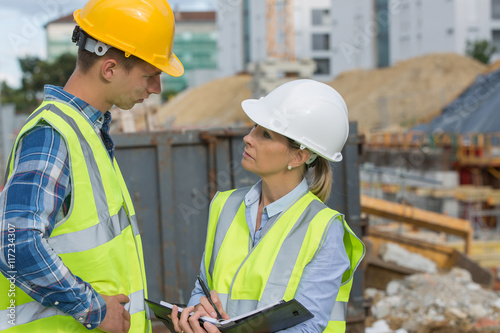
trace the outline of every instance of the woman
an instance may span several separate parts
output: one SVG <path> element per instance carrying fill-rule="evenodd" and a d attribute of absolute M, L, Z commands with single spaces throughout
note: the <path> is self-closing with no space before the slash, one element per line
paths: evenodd
<path fill-rule="evenodd" d="M 259 100 L 247 100 L 242 103 L 243 110 L 256 124 L 249 134 L 244 137 L 245 147 L 241 163 L 244 168 L 260 176 L 261 180 L 250 188 L 217 193 L 211 203 L 205 251 L 201 263 L 201 277 L 211 290 L 212 299 L 225 319 L 239 315 L 281 300 L 298 299 L 315 317 L 284 331 L 289 332 L 345 332 L 345 315 L 353 273 L 364 254 L 364 245 L 352 232 L 341 215 L 324 204 L 331 190 L 332 178 L 329 161 L 339 161 L 343 158 L 340 152 L 348 138 L 348 125 L 347 108 L 341 96 L 331 86 L 312 80 L 296 80 L 284 84 Z M 187 308 L 177 321 L 177 308 L 172 314 L 177 332 L 205 332 L 196 319 L 204 315 L 217 316 L 197 281 Z M 208 332 L 219 332 L 213 325 L 205 322 L 204 327 Z M 189 319 L 188 313 L 196 311 Z"/>

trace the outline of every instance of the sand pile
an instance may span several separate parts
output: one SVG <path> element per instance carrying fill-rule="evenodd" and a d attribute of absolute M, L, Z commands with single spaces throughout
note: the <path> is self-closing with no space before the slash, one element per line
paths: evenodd
<path fill-rule="evenodd" d="M 167 103 L 160 107 L 157 113 L 157 118 L 160 124 L 167 128 L 178 127 L 220 127 L 251 122 L 245 114 L 241 108 L 241 102 L 246 99 L 251 98 L 251 92 L 248 85 L 251 80 L 251 75 L 238 75 L 219 79 L 209 82 L 201 86 L 182 92 Z"/>
<path fill-rule="evenodd" d="M 488 67 L 472 59 L 456 54 L 446 53 L 422 56 L 401 62 L 392 67 L 373 70 L 359 70 L 342 73 L 333 81 L 328 83 L 340 92 L 346 101 L 349 111 L 349 119 L 358 121 L 359 130 L 366 133 L 377 129 L 386 130 L 390 128 L 408 128 L 440 114 L 441 109 L 452 101 L 467 87 L 472 84 L 476 76 L 484 71 Z"/>
<path fill-rule="evenodd" d="M 358 70 L 342 73 L 333 81 L 328 83 L 339 91 L 345 99 L 349 109 L 349 119 L 358 122 L 359 131 L 367 134 L 378 129 L 410 127 L 440 114 L 441 108 L 453 100 L 474 81 L 475 77 L 488 69 L 488 67 L 472 59 L 460 55 L 447 53 L 427 55 L 404 61 L 389 68 L 370 70 Z M 215 80 L 196 88 L 183 92 L 161 107 L 157 113 L 158 122 L 166 127 L 217 127 L 228 126 L 249 121 L 240 106 L 241 101 L 252 96 L 248 85 L 252 77 L 246 74 Z"/>

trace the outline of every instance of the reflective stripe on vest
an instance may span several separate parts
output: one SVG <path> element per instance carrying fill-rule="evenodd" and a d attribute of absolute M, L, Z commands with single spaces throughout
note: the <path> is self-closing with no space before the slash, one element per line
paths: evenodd
<path fill-rule="evenodd" d="M 352 283 L 352 274 L 364 255 L 364 245 L 352 232 L 345 222 L 342 215 L 328 208 L 313 195 L 308 192 L 274 220 L 274 224 L 267 228 L 268 232 L 255 247 L 251 248 L 250 236 L 246 222 L 244 198 L 249 188 L 217 193 L 211 204 L 205 256 L 205 267 L 210 287 L 218 290 L 221 301 L 230 317 L 260 308 L 281 299 L 288 300 L 294 297 L 304 268 L 321 248 L 330 225 L 338 218 L 344 225 L 344 242 L 348 248 L 346 251 L 351 261 L 351 269 L 344 276 L 326 331 L 330 331 L 331 327 L 345 327 L 348 297 Z M 277 252 L 267 251 L 265 256 L 257 258 L 260 245 L 278 247 Z M 245 253 L 242 246 L 246 241 L 250 245 Z M 227 248 L 224 252 L 224 242 L 228 242 Z M 268 262 L 266 256 L 274 258 Z M 278 230 L 271 231 L 272 227 Z M 252 256 L 255 250 L 258 253 Z M 259 281 L 254 284 L 252 280 Z"/>
<path fill-rule="evenodd" d="M 11 157 L 8 170 L 10 174 L 14 166 L 13 155 L 22 135 L 43 120 L 60 133 L 66 143 L 70 160 L 70 168 L 72 183 L 72 202 L 67 216 L 57 223 L 48 242 L 72 273 L 89 283 L 99 293 L 107 295 L 125 294 L 130 296 L 130 302 L 124 306 L 132 314 L 131 331 L 144 332 L 149 330 L 149 322 L 144 300 L 147 295 L 142 245 L 134 209 L 124 181 L 116 162 L 111 160 L 108 153 L 94 129 L 80 112 L 62 102 L 44 102 L 28 119 L 17 139 Z M 69 329 L 86 331 L 83 325 L 53 307 L 46 308 L 34 300 L 20 289 L 16 287 L 16 327 L 21 330 L 24 325 L 39 328 L 54 327 L 53 332 L 63 331 Z M 8 280 L 0 277 L 0 293 L 8 286 Z M 9 304 L 0 299 L 0 316 Z M 44 324 L 37 325 L 38 320 Z"/>
<path fill-rule="evenodd" d="M 16 326 L 19 326 L 30 322 L 36 320 L 58 315 L 61 316 L 69 316 L 55 307 L 41 307 L 39 303 L 35 301 L 30 302 L 16 306 L 15 311 L 17 315 L 15 320 Z M 144 297 L 144 292 L 141 290 L 132 294 L 128 295 L 130 302 L 124 305 L 124 308 L 132 315 L 137 313 L 143 311 Z M 5 330 L 13 326 L 3 319 L 8 318 L 9 310 L 1 310 L 0 313 L 0 331 Z"/>
<path fill-rule="evenodd" d="M 121 208 L 118 214 L 113 216 L 109 219 L 111 223 L 100 223 L 92 227 L 69 234 L 63 234 L 48 238 L 48 242 L 55 251 L 60 254 L 66 253 L 79 252 L 89 250 L 104 244 L 110 241 L 115 237 L 123 232 L 124 229 L 131 225 L 128 220 L 128 218 L 124 208 Z M 132 228 L 135 236 L 139 235 L 137 226 Z M 132 224 L 137 224 L 135 216 L 131 220 Z M 80 242 L 74 242 L 75 237 Z"/>

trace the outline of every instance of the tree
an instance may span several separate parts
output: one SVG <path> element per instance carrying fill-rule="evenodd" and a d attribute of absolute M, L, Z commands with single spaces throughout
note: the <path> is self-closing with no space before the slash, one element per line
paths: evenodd
<path fill-rule="evenodd" d="M 486 40 L 477 40 L 473 41 L 467 41 L 466 52 L 468 56 L 477 60 L 485 64 L 489 63 L 492 55 L 496 52 L 497 48 L 490 41 Z"/>
<path fill-rule="evenodd" d="M 40 103 L 43 97 L 44 84 L 50 84 L 58 86 L 63 86 L 71 75 L 75 67 L 76 61 L 76 55 L 69 53 L 65 53 L 60 56 L 53 62 L 49 62 L 41 60 L 37 57 L 33 56 L 28 56 L 18 59 L 22 72 L 21 87 L 17 89 L 11 88 L 3 81 L 1 92 L 2 103 L 12 103 L 16 104 L 16 110 L 20 113 L 31 113 Z"/>

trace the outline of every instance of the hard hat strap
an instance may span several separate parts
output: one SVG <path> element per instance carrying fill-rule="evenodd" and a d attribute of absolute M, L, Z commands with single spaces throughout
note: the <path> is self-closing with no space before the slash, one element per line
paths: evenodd
<path fill-rule="evenodd" d="M 76 26 L 73 32 L 72 41 L 77 44 L 78 48 L 83 48 L 86 50 L 99 56 L 103 56 L 107 52 L 111 46 L 102 42 L 96 40 L 86 33 L 78 26 Z"/>
<path fill-rule="evenodd" d="M 311 167 L 314 165 L 310 165 L 315 162 L 318 156 L 317 154 L 309 150 L 310 154 L 310 156 L 306 162 L 306 166 L 307 164 L 310 168 Z"/>
<path fill-rule="evenodd" d="M 306 164 L 308 167 L 312 167 L 316 165 L 316 162 L 315 164 L 311 164 L 315 162 L 318 156 L 315 152 L 312 151 L 302 144 L 296 141 L 295 141 L 300 147 L 301 150 L 307 149 L 309 151 L 310 155 L 307 161 L 306 160 Z"/>

